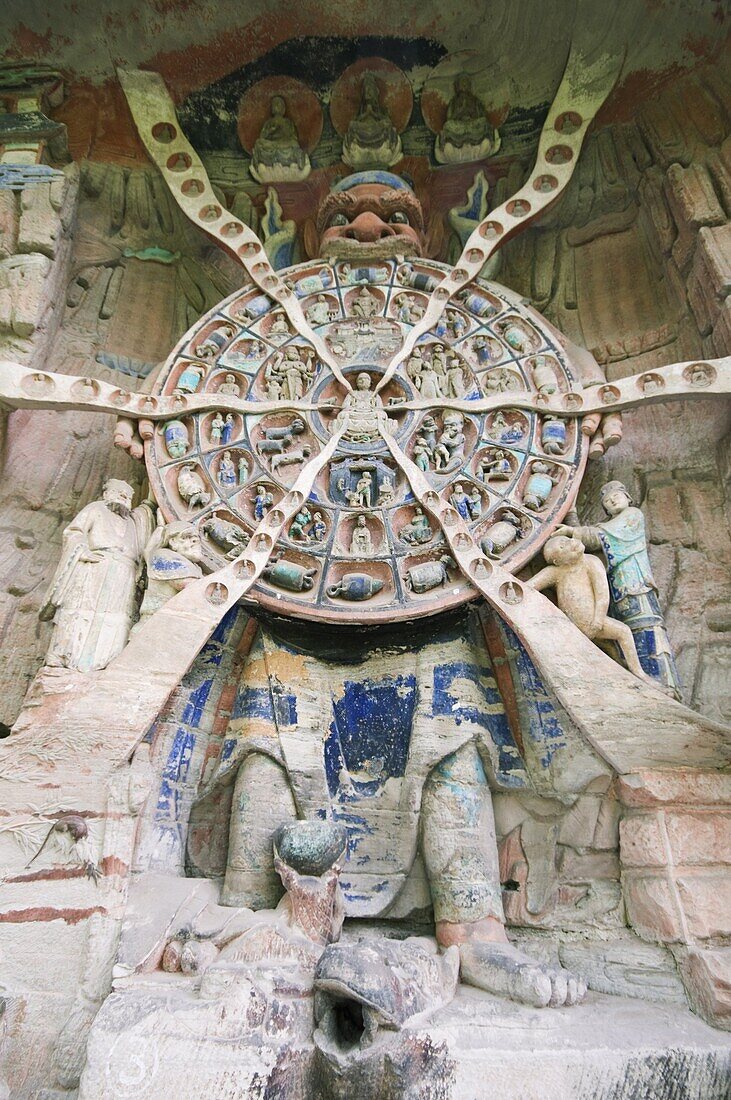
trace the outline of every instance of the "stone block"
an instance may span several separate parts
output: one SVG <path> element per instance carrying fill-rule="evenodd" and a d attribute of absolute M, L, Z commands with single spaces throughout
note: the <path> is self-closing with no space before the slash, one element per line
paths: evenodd
<path fill-rule="evenodd" d="M 714 1027 L 731 1030 L 731 946 L 713 949 L 692 948 L 686 951 L 678 952 L 678 962 L 691 1006 L 697 1013 Z"/>
<path fill-rule="evenodd" d="M 627 807 L 667 806 L 671 804 L 696 806 L 731 805 L 731 775 L 727 773 L 713 772 L 691 769 L 654 770 L 644 769 L 617 778 L 617 791 L 619 799 Z"/>
<path fill-rule="evenodd" d="M 621 855 L 623 866 L 665 866 L 670 859 L 675 864 L 727 864 L 731 862 L 731 814 L 711 811 L 699 814 L 668 812 L 654 814 L 636 815 L 624 818 L 620 824 Z"/>
<path fill-rule="evenodd" d="M 718 936 L 731 936 L 731 878 L 726 867 L 718 871 L 685 869 L 676 879 L 679 896 L 685 912 L 690 935 L 703 939 Z"/>
<path fill-rule="evenodd" d="M 632 871 L 625 871 L 622 876 L 626 911 L 632 928 L 639 936 L 652 942 L 664 942 L 668 943 L 684 941 L 684 930 L 677 899 L 670 883 L 666 877 L 648 875 Z"/>
<path fill-rule="evenodd" d="M 679 813 L 666 812 L 665 819 L 668 839 L 674 860 L 678 864 L 731 864 L 731 813 L 709 811 L 701 814 Z"/>
<path fill-rule="evenodd" d="M 664 867 L 667 862 L 667 851 L 660 817 L 656 814 L 644 814 L 626 817 L 619 822 L 621 862 L 624 867 Z"/>

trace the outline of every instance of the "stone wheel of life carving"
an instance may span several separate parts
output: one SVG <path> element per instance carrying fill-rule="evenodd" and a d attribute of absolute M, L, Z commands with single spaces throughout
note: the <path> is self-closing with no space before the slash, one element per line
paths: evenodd
<path fill-rule="evenodd" d="M 413 619 L 454 607 L 479 594 L 452 564 L 442 531 L 421 507 L 376 425 L 377 420 L 400 450 L 422 469 L 434 493 L 466 520 L 472 535 L 489 556 L 514 572 L 535 555 L 575 499 L 589 446 L 576 417 L 563 419 L 511 406 L 511 397 L 573 391 L 580 387 L 578 373 L 549 325 L 504 287 L 478 280 L 461 293 L 383 385 L 386 368 L 427 306 L 429 293 L 450 268 L 420 259 L 406 264 L 380 260 L 365 268 L 309 263 L 279 273 L 296 295 L 316 334 L 323 338 L 355 395 L 366 388 L 365 411 L 351 406 L 355 399 L 292 326 L 279 306 L 253 286 L 236 292 L 208 313 L 187 332 L 162 369 L 152 396 L 181 394 L 179 418 L 157 424 L 145 450 L 150 479 L 166 520 L 187 520 L 200 527 L 207 564 L 214 570 L 238 555 L 264 515 L 277 519 L 277 503 L 341 425 L 348 403 L 349 426 L 330 461 L 320 470 L 303 511 L 286 525 L 266 571 L 248 594 L 268 610 L 309 619 L 361 624 Z M 497 395 L 501 408 L 470 413 L 469 403 Z M 214 411 L 186 412 L 192 394 L 216 405 Z M 261 415 L 236 411 L 246 402 L 262 403 Z"/>

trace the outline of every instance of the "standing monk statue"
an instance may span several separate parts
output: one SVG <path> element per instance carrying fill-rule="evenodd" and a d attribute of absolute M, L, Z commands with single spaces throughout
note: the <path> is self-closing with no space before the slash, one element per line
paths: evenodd
<path fill-rule="evenodd" d="M 136 607 L 136 592 L 143 552 L 154 528 L 154 504 L 148 501 L 132 509 L 133 488 L 124 481 L 111 479 L 105 483 L 102 500 L 92 502 L 85 506 L 63 532 L 62 555 L 39 616 L 44 622 L 53 619 L 54 627 L 45 665 L 87 672 L 103 669 L 119 654 L 127 643 Z"/>

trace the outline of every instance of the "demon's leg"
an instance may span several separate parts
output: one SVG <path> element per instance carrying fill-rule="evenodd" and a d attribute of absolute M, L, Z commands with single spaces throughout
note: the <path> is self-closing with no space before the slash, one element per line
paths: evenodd
<path fill-rule="evenodd" d="M 425 788 L 422 809 L 422 847 L 431 889 L 438 941 L 444 946 L 459 944 L 462 980 L 484 989 L 537 1007 L 576 1003 L 585 993 L 585 985 L 564 969 L 544 965 L 510 945 L 504 927 L 497 847 L 491 796 L 477 748 L 470 743 L 442 761 L 431 774 Z"/>
<path fill-rule="evenodd" d="M 222 895 L 223 904 L 233 906 L 246 906 L 256 910 L 275 907 L 283 893 L 282 883 L 274 867 L 273 836 L 279 826 L 294 821 L 297 817 L 295 802 L 286 773 L 276 761 L 261 753 L 254 753 L 245 758 L 239 769 L 234 789 L 229 836 L 228 860 Z"/>

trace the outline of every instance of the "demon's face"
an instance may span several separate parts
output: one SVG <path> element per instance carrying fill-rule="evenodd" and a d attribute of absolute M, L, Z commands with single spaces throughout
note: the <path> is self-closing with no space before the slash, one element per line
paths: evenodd
<path fill-rule="evenodd" d="M 318 256 L 330 260 L 367 261 L 388 258 L 422 256 L 424 248 L 424 221 L 421 205 L 411 190 L 378 182 L 365 182 L 332 193 L 325 198 L 317 214 L 317 230 L 319 239 Z"/>

